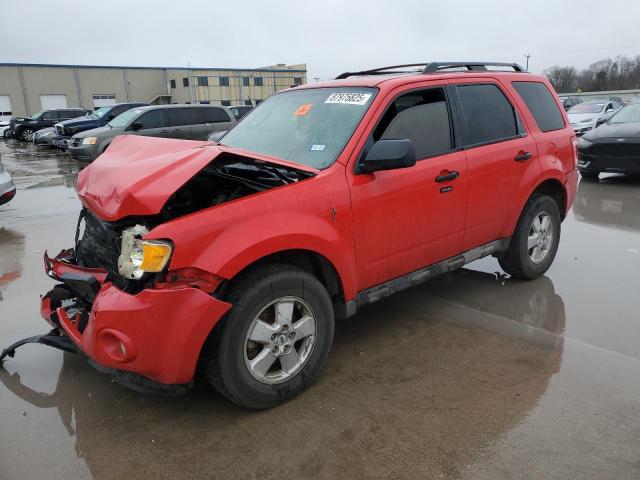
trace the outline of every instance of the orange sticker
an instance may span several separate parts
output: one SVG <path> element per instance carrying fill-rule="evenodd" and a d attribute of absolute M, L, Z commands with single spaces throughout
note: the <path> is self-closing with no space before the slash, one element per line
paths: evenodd
<path fill-rule="evenodd" d="M 311 109 L 313 105 L 314 104 L 303 104 L 302 106 L 301 104 L 293 114 L 295 116 L 303 116 L 307 114 Z"/>

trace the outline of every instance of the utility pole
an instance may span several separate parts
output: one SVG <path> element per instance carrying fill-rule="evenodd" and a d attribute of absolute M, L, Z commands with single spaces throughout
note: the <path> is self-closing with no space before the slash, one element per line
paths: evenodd
<path fill-rule="evenodd" d="M 530 54 L 525 54 L 524 56 L 526 59 L 526 70 L 528 73 L 529 69 L 529 59 L 530 59 L 532 55 Z"/>

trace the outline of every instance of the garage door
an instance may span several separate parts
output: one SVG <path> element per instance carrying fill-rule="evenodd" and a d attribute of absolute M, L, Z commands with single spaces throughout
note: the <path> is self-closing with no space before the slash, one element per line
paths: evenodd
<path fill-rule="evenodd" d="M 113 105 L 116 103 L 115 95 L 111 94 L 112 95 L 107 94 L 103 95 L 93 95 L 93 100 L 94 108 L 96 108 Z"/>
<path fill-rule="evenodd" d="M 0 121 L 7 120 L 11 119 L 12 113 L 11 103 L 9 95 L 0 95 Z"/>
<path fill-rule="evenodd" d="M 67 108 L 67 100 L 66 95 L 62 94 L 53 94 L 49 95 L 40 95 L 40 100 L 42 109 L 45 110 L 56 108 Z"/>

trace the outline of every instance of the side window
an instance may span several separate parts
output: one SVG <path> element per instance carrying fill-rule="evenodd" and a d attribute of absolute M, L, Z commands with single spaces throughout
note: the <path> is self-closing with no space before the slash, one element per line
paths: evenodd
<path fill-rule="evenodd" d="M 183 77 L 183 87 L 188 87 L 189 85 L 189 78 L 187 77 Z"/>
<path fill-rule="evenodd" d="M 537 82 L 513 82 L 512 84 L 529 109 L 541 131 L 546 132 L 564 128 L 564 121 L 561 113 L 551 93 L 543 83 Z M 572 105 L 578 104 L 576 99 L 572 99 Z"/>
<path fill-rule="evenodd" d="M 142 129 L 148 129 L 161 128 L 166 126 L 164 114 L 162 110 L 159 109 L 150 111 L 140 116 L 136 121 L 142 123 Z"/>
<path fill-rule="evenodd" d="M 509 139 L 518 135 L 518 123 L 514 108 L 499 88 L 492 84 L 457 85 L 459 96 L 467 129 L 466 145 L 475 145 Z"/>
<path fill-rule="evenodd" d="M 410 139 L 414 146 L 417 158 L 422 158 L 451 150 L 453 146 L 450 116 L 445 94 L 443 88 L 435 88 L 427 90 L 411 92 L 397 98 L 389 105 L 380 122 L 376 127 L 373 134 L 374 141 L 382 139 Z"/>
<path fill-rule="evenodd" d="M 190 125 L 198 123 L 196 110 L 199 110 L 196 108 L 171 108 L 167 109 L 168 121 L 169 126 L 173 126 Z"/>
<path fill-rule="evenodd" d="M 57 120 L 60 118 L 57 111 L 47 111 L 39 118 L 42 120 Z"/>
<path fill-rule="evenodd" d="M 110 111 L 109 115 L 114 117 L 113 118 L 123 113 L 129 109 L 130 108 L 126 105 L 122 105 L 114 108 Z"/>
<path fill-rule="evenodd" d="M 227 122 L 231 121 L 228 115 L 225 110 L 220 108 L 215 107 L 199 108 L 198 111 L 200 119 L 200 123 L 212 123 Z"/>
<path fill-rule="evenodd" d="M 221 76 L 220 78 L 219 76 L 219 85 L 222 86 L 229 86 L 229 77 L 225 76 Z"/>

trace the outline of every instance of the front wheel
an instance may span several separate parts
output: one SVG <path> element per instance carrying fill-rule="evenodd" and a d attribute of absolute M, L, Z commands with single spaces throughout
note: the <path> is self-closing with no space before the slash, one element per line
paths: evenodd
<path fill-rule="evenodd" d="M 534 279 L 545 273 L 551 265 L 555 257 L 559 243 L 561 228 L 561 222 L 558 204 L 548 195 L 536 194 L 529 199 L 519 220 L 507 251 L 498 261 L 505 272 L 517 278 L 524 279 Z"/>
<path fill-rule="evenodd" d="M 207 380 L 223 395 L 237 404 L 255 409 L 270 408 L 291 398 L 306 389 L 318 376 L 326 360 L 332 343 L 334 330 L 334 315 L 332 303 L 328 293 L 322 284 L 306 271 L 286 265 L 273 265 L 256 271 L 235 282 L 226 299 L 234 306 L 216 328 L 206 343 L 201 356 L 200 367 Z"/>
<path fill-rule="evenodd" d="M 34 131 L 32 128 L 25 128 L 20 131 L 20 133 L 19 138 L 23 141 L 31 141 Z"/>

